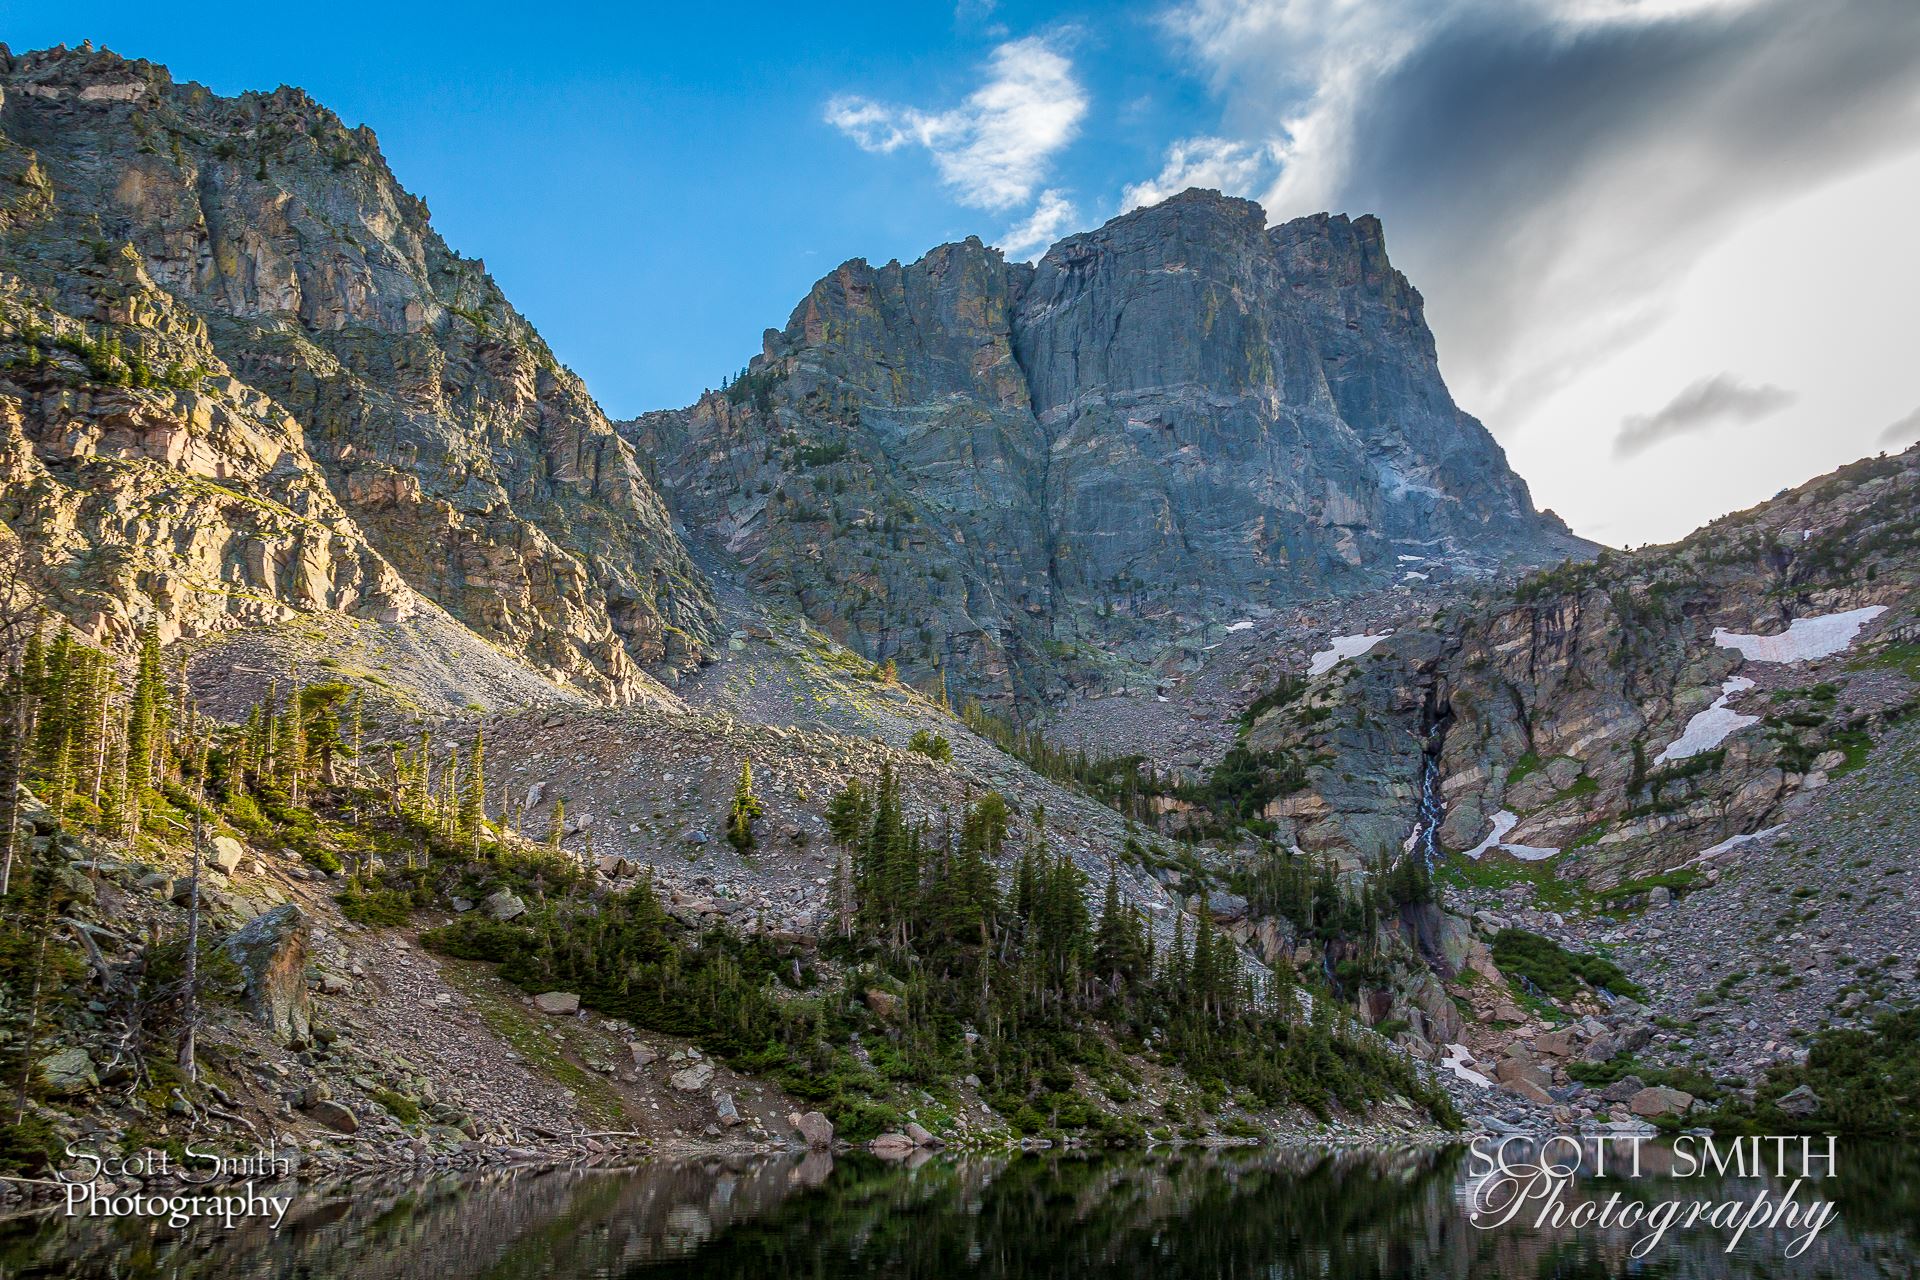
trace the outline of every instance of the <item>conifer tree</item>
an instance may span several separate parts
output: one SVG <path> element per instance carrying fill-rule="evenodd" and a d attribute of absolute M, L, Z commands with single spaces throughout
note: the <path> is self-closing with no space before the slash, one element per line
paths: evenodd
<path fill-rule="evenodd" d="M 762 812 L 762 805 L 753 790 L 751 764 L 750 758 L 743 758 L 741 770 L 730 807 L 726 827 L 726 837 L 736 850 L 744 853 L 754 847 L 755 840 L 752 823 Z"/>
<path fill-rule="evenodd" d="M 563 798 L 556 798 L 552 807 L 546 838 L 546 846 L 556 853 L 561 850 L 565 832 L 565 806 Z"/>
<path fill-rule="evenodd" d="M 484 769 L 484 746 L 482 729 L 477 728 L 468 755 L 466 776 L 463 783 L 458 824 L 460 837 L 468 843 L 473 853 L 477 855 L 486 820 L 486 787 Z"/>

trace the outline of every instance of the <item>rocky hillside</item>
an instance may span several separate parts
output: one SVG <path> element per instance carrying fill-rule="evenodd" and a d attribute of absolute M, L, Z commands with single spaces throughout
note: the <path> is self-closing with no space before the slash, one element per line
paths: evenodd
<path fill-rule="evenodd" d="M 1402 847 L 1420 817 L 1420 842 L 1433 862 L 1456 853 L 1549 862 L 1556 877 L 1603 885 L 1669 868 L 1783 822 L 1831 778 L 1854 769 L 1920 696 L 1912 664 L 1920 567 L 1920 449 L 1862 462 L 1716 522 L 1676 544 L 1541 573 L 1512 590 L 1446 608 L 1424 625 L 1400 630 L 1310 682 L 1296 696 L 1263 713 L 1247 737 L 1251 748 L 1310 759 L 1303 786 L 1268 806 L 1278 839 L 1357 860 Z"/>
<path fill-rule="evenodd" d="M 123 642 L 143 618 L 171 637 L 327 608 L 392 620 L 426 599 L 553 679 L 621 700 L 695 662 L 713 636 L 712 605 L 634 451 L 489 278 L 483 263 L 455 255 L 432 228 L 425 204 L 398 186 L 369 130 L 351 129 L 295 88 L 225 98 L 172 80 L 164 68 L 88 48 L 0 56 L 0 346 L 1 510 L 37 587 L 92 635 Z"/>
<path fill-rule="evenodd" d="M 1589 550 L 1552 515 L 1537 513 L 1494 439 L 1447 395 L 1417 292 L 1389 262 L 1377 219 L 1316 216 L 1269 229 L 1258 205 L 1192 190 L 1057 244 L 1031 268 L 973 240 L 939 247 L 911 265 L 849 262 L 820 281 L 735 382 L 682 412 L 650 414 L 622 429 L 654 455 L 676 513 L 761 588 L 784 593 L 833 636 L 875 661 L 893 660 L 912 680 L 994 700 L 1054 697 L 1065 687 L 1122 683 L 1182 636 L 1290 602 L 1379 587 L 1423 571 L 1474 577 L 1507 565 L 1551 563 Z"/>

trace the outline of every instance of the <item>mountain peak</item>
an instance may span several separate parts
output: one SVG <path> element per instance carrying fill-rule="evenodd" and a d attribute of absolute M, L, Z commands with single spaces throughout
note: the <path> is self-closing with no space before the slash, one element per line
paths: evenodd
<path fill-rule="evenodd" d="M 687 527 L 706 529 L 756 586 L 790 596 L 840 639 L 914 677 L 992 698 L 1052 697 L 1067 683 L 1131 679 L 1194 630 L 1309 597 L 1390 587 L 1403 581 L 1401 553 L 1444 558 L 1455 575 L 1483 575 L 1587 552 L 1556 518 L 1538 512 L 1485 427 L 1455 407 L 1441 380 L 1416 290 L 1389 264 L 1378 218 L 1322 214 L 1270 228 L 1258 203 L 1197 188 L 1055 243 L 1033 267 L 1010 263 L 974 238 L 938 247 L 911 264 L 850 262 L 815 284 L 747 379 L 679 414 L 650 415 L 641 434 Z"/>

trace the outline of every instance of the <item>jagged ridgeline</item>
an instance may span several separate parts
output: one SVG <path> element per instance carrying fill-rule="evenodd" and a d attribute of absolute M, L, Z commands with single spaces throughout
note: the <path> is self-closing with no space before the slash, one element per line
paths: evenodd
<path fill-rule="evenodd" d="M 554 679 L 601 697 L 630 698 L 697 660 L 713 636 L 714 608 L 635 452 L 491 280 L 482 263 L 452 253 L 431 226 L 426 205 L 397 185 L 368 129 L 351 129 L 296 88 L 224 98 L 148 64 L 85 48 L 0 56 L 0 552 L 8 552 L 7 589 L 26 588 L 95 638 L 125 648 L 148 619 L 166 641 L 328 609 L 399 626 L 445 611 Z"/>
<path fill-rule="evenodd" d="M 742 374 L 685 411 L 649 414 L 621 429 L 658 458 L 661 477 L 684 525 L 869 659 L 894 661 L 906 679 L 995 702 L 1056 695 L 1066 682 L 1100 684 L 1157 657 L 1171 640 L 1256 607 L 1382 586 L 1398 579 L 1400 553 L 1445 560 L 1464 575 L 1588 554 L 1555 516 L 1537 511 L 1495 440 L 1447 394 L 1418 293 L 1389 262 L 1377 219 L 1315 216 L 1271 228 L 1255 203 L 1192 191 L 1055 244 L 1035 266 L 1011 262 L 976 239 L 938 247 L 913 264 L 849 262 L 818 282 Z"/>

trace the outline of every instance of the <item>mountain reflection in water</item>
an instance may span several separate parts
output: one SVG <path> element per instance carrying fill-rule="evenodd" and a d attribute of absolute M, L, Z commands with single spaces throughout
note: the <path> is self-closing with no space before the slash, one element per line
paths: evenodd
<path fill-rule="evenodd" d="M 1477 1229 L 1464 1216 L 1469 1163 L 1465 1150 L 1185 1152 L 1102 1157 L 921 1158 L 906 1166 L 820 1156 L 660 1164 L 623 1172 L 560 1171 L 429 1177 L 407 1184 L 365 1182 L 302 1196 L 277 1234 L 258 1224 L 174 1232 L 145 1223 L 71 1220 L 55 1215 L 0 1224 L 0 1277 L 172 1277 L 215 1280 L 346 1277 L 358 1280 L 572 1277 L 954 1277 L 1310 1277 L 1583 1278 L 1618 1277 L 1910 1277 L 1920 1273 L 1920 1152 L 1864 1146 L 1845 1151 L 1840 1174 L 1810 1192 L 1837 1200 L 1840 1216 L 1800 1259 L 1782 1258 L 1783 1236 L 1754 1235 L 1729 1254 L 1721 1232 L 1671 1233 L 1646 1260 L 1628 1256 L 1636 1231 Z M 1576 1199 L 1603 1199 L 1615 1189 L 1649 1199 L 1747 1199 L 1766 1183 L 1751 1180 L 1588 1182 Z"/>

